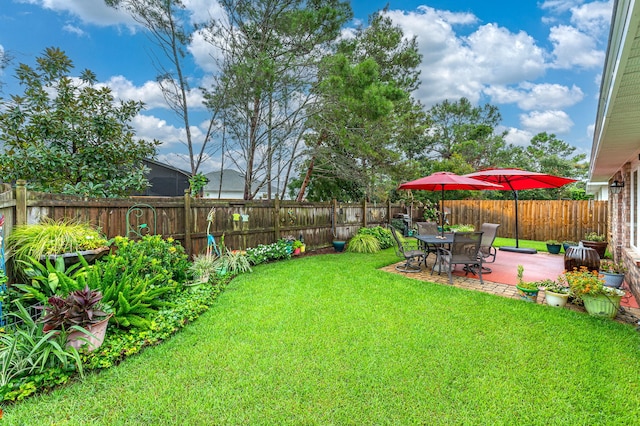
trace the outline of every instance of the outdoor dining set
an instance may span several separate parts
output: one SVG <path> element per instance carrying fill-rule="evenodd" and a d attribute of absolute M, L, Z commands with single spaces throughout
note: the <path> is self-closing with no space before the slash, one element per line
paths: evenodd
<path fill-rule="evenodd" d="M 477 275 L 482 285 L 482 273 L 491 273 L 491 270 L 483 264 L 495 262 L 496 250 L 493 246 L 499 224 L 487 223 L 482 224 L 480 231 L 468 232 L 444 232 L 440 230 L 436 222 L 417 222 L 417 234 L 412 236 L 417 240 L 417 245 L 414 249 L 407 241 L 403 241 L 394 227 L 389 227 L 396 242 L 399 256 L 404 258 L 405 262 L 396 266 L 397 270 L 403 272 L 421 272 L 423 263 L 427 269 L 427 257 L 433 253 L 436 259 L 431 268 L 431 275 L 437 269 L 437 273 L 447 272 L 450 284 L 452 284 L 452 273 L 457 265 L 463 265 L 466 274 L 471 273 Z"/>

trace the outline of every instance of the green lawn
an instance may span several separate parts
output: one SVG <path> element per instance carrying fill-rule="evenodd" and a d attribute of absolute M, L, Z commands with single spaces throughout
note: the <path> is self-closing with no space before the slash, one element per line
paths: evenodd
<path fill-rule="evenodd" d="M 260 266 L 234 280 L 207 313 L 166 342 L 129 359 L 118 366 L 44 395 L 4 408 L 3 425 L 80 424 L 110 425 L 311 424 L 528 424 L 637 424 L 640 410 L 640 335 L 630 326 L 576 312 L 416 280 L 379 271 L 379 267 L 398 261 L 390 249 L 375 255 L 348 253 L 308 257 Z"/>

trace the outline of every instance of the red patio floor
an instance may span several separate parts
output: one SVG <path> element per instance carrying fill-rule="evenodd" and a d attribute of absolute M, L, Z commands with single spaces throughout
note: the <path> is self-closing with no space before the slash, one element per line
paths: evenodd
<path fill-rule="evenodd" d="M 564 256 L 561 254 L 557 255 L 541 252 L 534 254 L 526 254 L 498 250 L 495 263 L 486 264 L 486 266 L 492 269 L 492 273 L 483 274 L 483 280 L 495 283 L 507 284 L 515 286 L 517 282 L 517 266 L 521 264 L 524 268 L 523 279 L 526 281 L 537 281 L 549 278 L 555 280 L 564 272 Z M 639 308 L 638 304 L 625 282 L 622 288 L 627 292 L 620 303 L 623 306 L 634 308 Z M 463 276 L 466 274 L 461 270 L 457 270 L 453 273 L 458 276 Z M 432 255 L 430 261 L 435 260 Z"/>

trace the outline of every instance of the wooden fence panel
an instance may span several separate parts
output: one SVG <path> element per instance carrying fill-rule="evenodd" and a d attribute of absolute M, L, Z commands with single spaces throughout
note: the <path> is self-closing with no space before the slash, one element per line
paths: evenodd
<path fill-rule="evenodd" d="M 585 234 L 593 231 L 606 235 L 608 231 L 607 214 L 607 201 L 541 200 L 518 200 L 518 233 L 520 239 L 527 240 L 545 241 L 551 239 L 577 241 L 584 238 Z M 472 224 L 478 229 L 481 224 L 485 222 L 502 224 L 498 231 L 498 236 L 515 238 L 515 204 L 513 200 L 447 200 L 446 205 L 451 211 L 450 224 Z"/>
<path fill-rule="evenodd" d="M 366 203 L 298 203 L 293 201 L 265 200 L 246 201 L 238 200 L 186 199 L 184 197 L 139 197 L 108 199 L 89 199 L 78 197 L 27 192 L 27 222 L 35 222 L 44 216 L 59 219 L 65 217 L 86 221 L 101 228 L 108 238 L 127 234 L 127 217 L 131 226 L 138 227 L 143 223 L 148 226 L 147 232 L 173 237 L 182 242 L 189 253 L 204 253 L 207 245 L 207 230 L 220 244 L 223 235 L 228 249 L 241 249 L 274 242 L 279 238 L 289 236 L 296 238 L 302 236 L 309 249 L 329 247 L 332 240 L 349 240 L 363 224 L 370 226 L 383 225 L 399 214 L 410 214 L 414 221 L 421 221 L 423 209 L 417 205 L 401 205 Z M 542 241 L 552 239 L 578 241 L 589 231 L 607 234 L 607 201 L 573 201 L 519 200 L 519 238 Z M 513 200 L 446 200 L 445 205 L 450 211 L 450 224 L 468 223 L 478 227 L 484 222 L 499 223 L 498 236 L 511 237 L 515 236 L 515 210 Z M 18 222 L 15 194 L 7 185 L 5 193 L 0 193 L 0 213 L 5 215 L 5 236 L 9 233 L 14 223 Z M 132 218 L 130 209 L 137 204 L 148 204 L 151 208 L 143 209 L 140 217 Z M 210 228 L 208 218 L 211 211 L 215 213 Z M 184 207 L 188 200 L 189 211 Z"/>

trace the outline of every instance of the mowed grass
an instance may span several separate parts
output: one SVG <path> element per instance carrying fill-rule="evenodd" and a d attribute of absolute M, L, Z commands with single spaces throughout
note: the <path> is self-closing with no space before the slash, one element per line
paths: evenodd
<path fill-rule="evenodd" d="M 114 367 L 50 393 L 5 408 L 3 424 L 48 425 L 121 425 L 302 424 L 334 425 L 391 424 L 637 424 L 640 408 L 640 335 L 629 325 L 590 317 L 585 314 L 416 280 L 380 271 L 376 268 L 398 261 L 390 249 L 374 255 L 345 253 L 309 257 L 260 266 L 234 280 L 209 311 L 170 340 Z"/>

